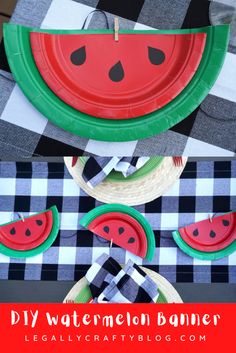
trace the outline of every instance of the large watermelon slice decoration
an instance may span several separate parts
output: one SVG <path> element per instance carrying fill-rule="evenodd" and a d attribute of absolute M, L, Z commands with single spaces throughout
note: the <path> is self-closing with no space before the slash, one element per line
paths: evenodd
<path fill-rule="evenodd" d="M 42 212 L 29 217 L 24 218 L 19 220 L 10 222 L 6 224 L 0 225 L 0 252 L 8 256 L 17 257 L 27 257 L 36 255 L 46 250 L 52 244 L 56 237 L 58 233 L 59 225 L 59 219 L 58 212 L 56 206 L 54 206 L 49 209 Z"/>
<path fill-rule="evenodd" d="M 152 112 L 164 106 L 177 96 L 189 82 L 197 69 L 200 62 L 205 45 L 206 33 L 186 34 L 120 34 L 118 43 L 111 34 L 76 34 L 72 35 L 60 34 L 53 34 L 30 32 L 30 39 L 32 51 L 38 69 L 44 80 L 53 92 L 57 94 L 65 103 L 84 113 L 101 118 L 112 119 L 127 119 L 141 116 Z"/>
<path fill-rule="evenodd" d="M 109 204 L 100 206 L 87 213 L 80 221 L 80 224 L 95 234 L 100 236 L 110 241 L 143 258 L 150 260 L 153 259 L 155 247 L 155 239 L 154 234 L 148 222 L 139 212 L 132 208 L 121 204 Z"/>
<path fill-rule="evenodd" d="M 215 260 L 221 258 L 230 254 L 236 250 L 236 212 L 231 212 L 220 216 L 214 217 L 211 219 L 204 220 L 179 229 L 178 231 L 173 232 L 174 239 L 181 249 L 189 255 L 197 258 L 209 260 Z"/>
<path fill-rule="evenodd" d="M 81 30 L 77 31 L 45 30 L 24 27 L 12 24 L 4 24 L 4 42 L 9 63 L 14 76 L 22 90 L 35 107 L 51 121 L 62 128 L 80 136 L 105 141 L 126 141 L 149 137 L 168 129 L 189 115 L 204 99 L 217 78 L 223 63 L 228 44 L 229 25 L 215 26 L 186 30 L 157 31 L 120 31 L 119 42 L 114 42 L 112 30 Z"/>

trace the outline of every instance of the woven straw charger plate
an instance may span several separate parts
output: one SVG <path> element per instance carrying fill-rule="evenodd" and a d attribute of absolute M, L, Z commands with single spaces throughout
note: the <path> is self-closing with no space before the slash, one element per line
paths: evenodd
<path fill-rule="evenodd" d="M 148 275 L 153 281 L 157 283 L 158 287 L 159 295 L 157 301 L 158 304 L 165 303 L 183 303 L 182 299 L 176 290 L 169 281 L 167 281 L 164 277 L 153 271 L 144 267 L 139 267 L 148 274 Z M 87 303 L 91 301 L 91 294 L 87 280 L 84 276 L 74 285 L 67 295 L 63 301 L 63 303 Z"/>
<path fill-rule="evenodd" d="M 162 161 L 157 166 L 148 173 L 139 178 L 135 178 L 124 181 L 111 180 L 108 178 L 92 189 L 87 185 L 82 176 L 84 164 L 79 157 L 74 167 L 72 167 L 72 157 L 64 157 L 64 160 L 69 172 L 75 181 L 87 194 L 104 203 L 119 203 L 130 206 L 142 204 L 149 202 L 163 195 L 174 183 L 180 176 L 187 162 L 187 157 L 182 157 L 183 165 L 175 166 L 172 157 L 164 157 Z"/>

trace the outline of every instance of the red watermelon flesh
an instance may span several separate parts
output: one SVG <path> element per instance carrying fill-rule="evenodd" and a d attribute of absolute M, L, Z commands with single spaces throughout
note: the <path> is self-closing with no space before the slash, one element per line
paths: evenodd
<path fill-rule="evenodd" d="M 107 240 L 111 241 L 119 246 L 124 248 L 129 251 L 143 258 L 146 256 L 147 250 L 147 239 L 144 230 L 140 224 L 132 217 L 127 214 L 116 212 L 111 212 L 106 214 L 100 215 L 89 224 L 88 229 L 95 234 L 101 236 Z"/>
<path fill-rule="evenodd" d="M 26 218 L 0 226 L 0 242 L 7 247 L 16 250 L 29 250 L 34 248 L 42 244 L 46 240 L 50 233 L 52 229 L 53 223 L 53 217 L 52 212 L 50 209 L 49 211 Z"/>
<path fill-rule="evenodd" d="M 189 83 L 196 71 L 200 63 L 205 45 L 206 33 L 186 34 L 119 34 L 119 41 L 114 41 L 114 34 L 51 34 L 36 32 L 30 32 L 30 39 L 33 56 L 39 72 L 51 90 L 61 99 L 69 105 L 82 112 L 99 118 L 114 119 L 126 119 L 138 117 L 145 115 L 163 107 L 176 97 Z"/>
<path fill-rule="evenodd" d="M 234 212 L 215 217 L 213 217 L 212 221 L 209 219 L 198 222 L 195 223 L 180 229 L 179 228 L 179 232 L 184 241 L 190 246 L 195 249 L 201 251 L 210 252 L 217 251 L 223 249 L 232 243 L 236 238 L 236 213 Z"/>

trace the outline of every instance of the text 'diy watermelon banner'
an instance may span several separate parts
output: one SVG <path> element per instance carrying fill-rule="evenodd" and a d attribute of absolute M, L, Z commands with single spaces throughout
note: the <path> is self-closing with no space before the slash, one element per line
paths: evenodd
<path fill-rule="evenodd" d="M 235 344 L 236 332 L 234 321 L 234 316 L 236 312 L 236 304 L 106 304 L 0 304 L 0 343 L 9 353 L 16 352 L 66 352 L 107 352 L 107 348 L 113 352 L 130 352 L 147 350 L 163 352 L 222 352 L 222 349 L 231 351 Z"/>

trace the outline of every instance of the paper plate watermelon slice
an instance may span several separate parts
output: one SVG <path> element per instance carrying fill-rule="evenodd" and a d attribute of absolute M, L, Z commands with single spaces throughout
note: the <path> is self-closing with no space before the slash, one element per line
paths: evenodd
<path fill-rule="evenodd" d="M 206 33 L 176 34 L 120 34 L 118 43 L 111 34 L 54 34 L 30 32 L 30 40 L 32 51 L 36 65 L 42 77 L 53 92 L 67 104 L 80 111 L 99 118 L 114 119 L 128 119 L 142 116 L 163 107 L 179 94 L 192 78 L 200 63 L 206 40 Z"/>
<path fill-rule="evenodd" d="M 227 256 L 236 250 L 236 212 L 231 212 L 220 216 L 214 217 L 211 219 L 204 220 L 179 229 L 178 231 L 173 232 L 174 239 L 180 248 L 190 256 L 206 260 L 215 260 Z"/>
<path fill-rule="evenodd" d="M 104 238 L 118 245 L 140 257 L 152 260 L 155 248 L 155 239 L 154 234 L 148 222 L 139 212 L 132 208 L 121 204 L 109 204 L 100 206 L 87 213 L 80 221 L 80 224 L 95 234 Z"/>
<path fill-rule="evenodd" d="M 59 227 L 59 215 L 56 206 L 54 206 L 49 209 L 29 217 L 7 223 L 0 226 L 0 252 L 8 256 L 22 258 L 34 256 L 48 249 L 54 241 L 58 233 Z"/>
<path fill-rule="evenodd" d="M 97 118 L 82 112 L 65 103 L 58 95 L 58 91 L 54 93 L 40 73 L 36 65 L 32 51 L 30 39 L 30 34 L 39 33 L 60 36 L 75 36 L 106 35 L 113 39 L 113 32 L 108 30 L 103 31 L 97 30 L 92 31 L 88 30 L 84 31 L 43 30 L 32 28 L 28 28 L 11 24 L 4 24 L 4 42 L 9 63 L 14 76 L 22 90 L 35 107 L 52 122 L 64 129 L 80 136 L 105 141 L 126 141 L 139 139 L 152 136 L 168 129 L 188 116 L 204 99 L 217 78 L 223 63 L 228 44 L 229 26 L 225 25 L 187 30 L 161 31 L 154 30 L 148 31 L 120 31 L 121 35 L 136 37 L 141 36 L 146 39 L 150 36 L 156 36 L 158 43 L 158 36 L 167 35 L 173 36 L 206 34 L 206 41 L 200 64 L 195 67 L 196 72 L 189 82 L 185 80 L 183 85 L 176 95 L 176 90 L 169 96 L 162 93 L 168 91 L 168 83 L 172 87 L 177 83 L 181 71 L 184 67 L 192 75 L 192 70 L 186 65 L 176 71 L 174 77 L 162 82 L 161 97 L 165 97 L 161 108 L 149 107 L 150 114 L 146 109 L 133 114 L 141 116 L 134 119 L 107 119 Z M 131 89 L 127 88 L 125 92 L 131 92 L 134 97 L 142 96 L 140 107 L 150 98 L 141 95 L 140 87 L 146 78 L 141 76 L 141 72 L 148 70 L 147 92 L 152 98 L 158 94 L 156 76 L 153 77 L 153 84 L 155 88 L 150 90 L 150 70 L 160 70 L 164 62 L 157 65 L 158 61 L 157 57 L 158 45 L 153 47 L 153 42 L 148 50 L 143 50 L 146 56 L 147 62 L 145 67 L 138 68 L 136 78 Z M 103 94 L 110 96 L 110 91 L 106 92 L 103 88 L 96 92 L 97 86 L 103 84 L 102 80 L 89 90 L 88 84 L 85 89 L 87 95 L 88 91 L 93 92 L 93 98 L 89 97 L 90 108 L 95 94 L 97 103 L 102 106 L 104 102 L 100 98 Z M 113 68 L 111 61 L 106 62 L 106 57 L 101 54 L 104 70 L 100 73 L 104 75 L 108 71 L 115 75 L 120 71 L 121 66 L 114 63 Z M 78 66 L 86 65 L 86 58 L 90 56 L 85 49 L 84 55 L 76 56 L 73 60 L 78 63 L 85 62 L 80 65 L 73 65 L 73 70 L 78 70 Z M 170 64 L 176 67 L 175 59 L 170 53 L 164 53 L 166 58 L 170 58 Z M 111 106 L 115 107 L 116 102 L 120 101 L 120 92 L 112 98 Z M 122 69 L 128 78 L 128 68 L 122 60 Z M 63 83 L 67 87 L 71 85 L 64 76 Z M 139 99 L 134 98 L 135 105 L 139 108 Z M 112 83 L 116 88 L 123 80 Z M 178 61 L 182 54 L 177 54 Z M 199 46 L 200 53 L 203 46 Z M 127 115 L 133 116 L 132 112 Z M 120 104 L 117 110 L 120 111 Z M 145 92 L 145 87 L 141 90 Z M 190 49 L 189 54 L 193 52 Z M 199 61 L 199 52 L 197 56 Z M 168 66 L 168 70 L 172 68 Z"/>

